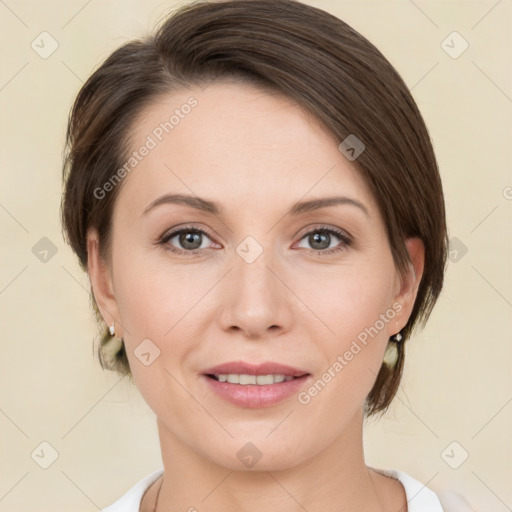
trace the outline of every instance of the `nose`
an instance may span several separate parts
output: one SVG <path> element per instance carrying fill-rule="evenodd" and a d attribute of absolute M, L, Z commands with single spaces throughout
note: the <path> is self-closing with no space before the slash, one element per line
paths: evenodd
<path fill-rule="evenodd" d="M 272 262 L 270 249 L 265 249 L 254 261 L 246 260 L 238 254 L 234 254 L 233 261 L 234 265 L 223 285 L 223 297 L 221 303 L 220 323 L 223 330 L 228 331 L 240 331 L 246 338 L 255 339 L 267 337 L 271 335 L 276 336 L 291 329 L 292 315 L 290 299 L 293 295 L 284 283 L 285 279 L 279 275 L 279 271 Z"/>

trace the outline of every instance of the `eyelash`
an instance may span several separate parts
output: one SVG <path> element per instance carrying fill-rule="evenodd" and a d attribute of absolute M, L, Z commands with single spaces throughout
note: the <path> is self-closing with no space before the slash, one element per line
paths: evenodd
<path fill-rule="evenodd" d="M 300 239 L 301 240 L 314 233 L 325 233 L 334 235 L 340 239 L 341 243 L 337 246 L 333 248 L 324 250 L 306 249 L 307 250 L 321 256 L 331 255 L 339 252 L 351 246 L 352 244 L 352 238 L 344 232 L 333 227 L 321 226 L 313 229 L 304 234 Z M 202 254 L 201 253 L 207 249 L 184 250 L 171 246 L 168 242 L 177 235 L 181 234 L 183 232 L 190 232 L 199 233 L 205 235 L 210 239 L 214 238 L 207 231 L 191 226 L 187 226 L 163 235 L 158 242 L 165 250 L 175 254 L 182 254 L 191 257 Z"/>

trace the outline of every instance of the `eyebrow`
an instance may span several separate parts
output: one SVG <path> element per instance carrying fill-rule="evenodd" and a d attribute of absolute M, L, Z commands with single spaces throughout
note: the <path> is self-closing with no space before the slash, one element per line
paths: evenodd
<path fill-rule="evenodd" d="M 161 196 L 148 205 L 142 214 L 145 215 L 150 211 L 159 206 L 165 204 L 182 204 L 213 215 L 218 216 L 222 215 L 223 209 L 220 204 L 213 201 L 194 196 L 183 194 L 166 194 Z M 301 201 L 294 203 L 285 215 L 289 214 L 293 216 L 297 216 L 304 213 L 327 207 L 338 205 L 350 205 L 359 208 L 370 219 L 370 215 L 366 207 L 358 200 L 344 196 L 335 196 L 305 201 Z"/>

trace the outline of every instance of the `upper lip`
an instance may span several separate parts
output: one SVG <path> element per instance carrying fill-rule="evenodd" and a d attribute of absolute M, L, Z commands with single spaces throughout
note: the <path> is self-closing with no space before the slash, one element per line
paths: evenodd
<path fill-rule="evenodd" d="M 202 374 L 209 375 L 232 374 L 263 375 L 275 374 L 280 375 L 298 377 L 308 374 L 308 372 L 291 366 L 273 362 L 265 362 L 258 364 L 254 364 L 242 361 L 234 361 L 221 364 L 207 369 L 202 372 Z"/>

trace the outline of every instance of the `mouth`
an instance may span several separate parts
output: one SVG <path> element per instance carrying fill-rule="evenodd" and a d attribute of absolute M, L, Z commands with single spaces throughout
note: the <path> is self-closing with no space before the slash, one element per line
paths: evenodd
<path fill-rule="evenodd" d="M 258 364 L 253 364 L 239 361 L 219 365 L 206 370 L 201 374 L 205 382 L 209 384 L 208 388 L 221 398 L 239 407 L 254 408 L 270 406 L 285 400 L 298 392 L 312 376 L 308 371 L 277 363 L 269 362 Z"/>
<path fill-rule="evenodd" d="M 219 382 L 227 382 L 231 384 L 246 385 L 254 385 L 261 386 L 278 384 L 301 378 L 310 374 L 307 373 L 300 376 L 292 376 L 280 374 L 252 375 L 254 374 L 206 374 L 206 376 Z"/>
<path fill-rule="evenodd" d="M 233 361 L 214 366 L 203 371 L 202 374 L 207 376 L 220 382 L 226 382 L 234 384 L 247 385 L 265 385 L 276 384 L 302 377 L 310 374 L 305 370 L 275 362 L 265 362 L 257 364 L 241 361 Z"/>

